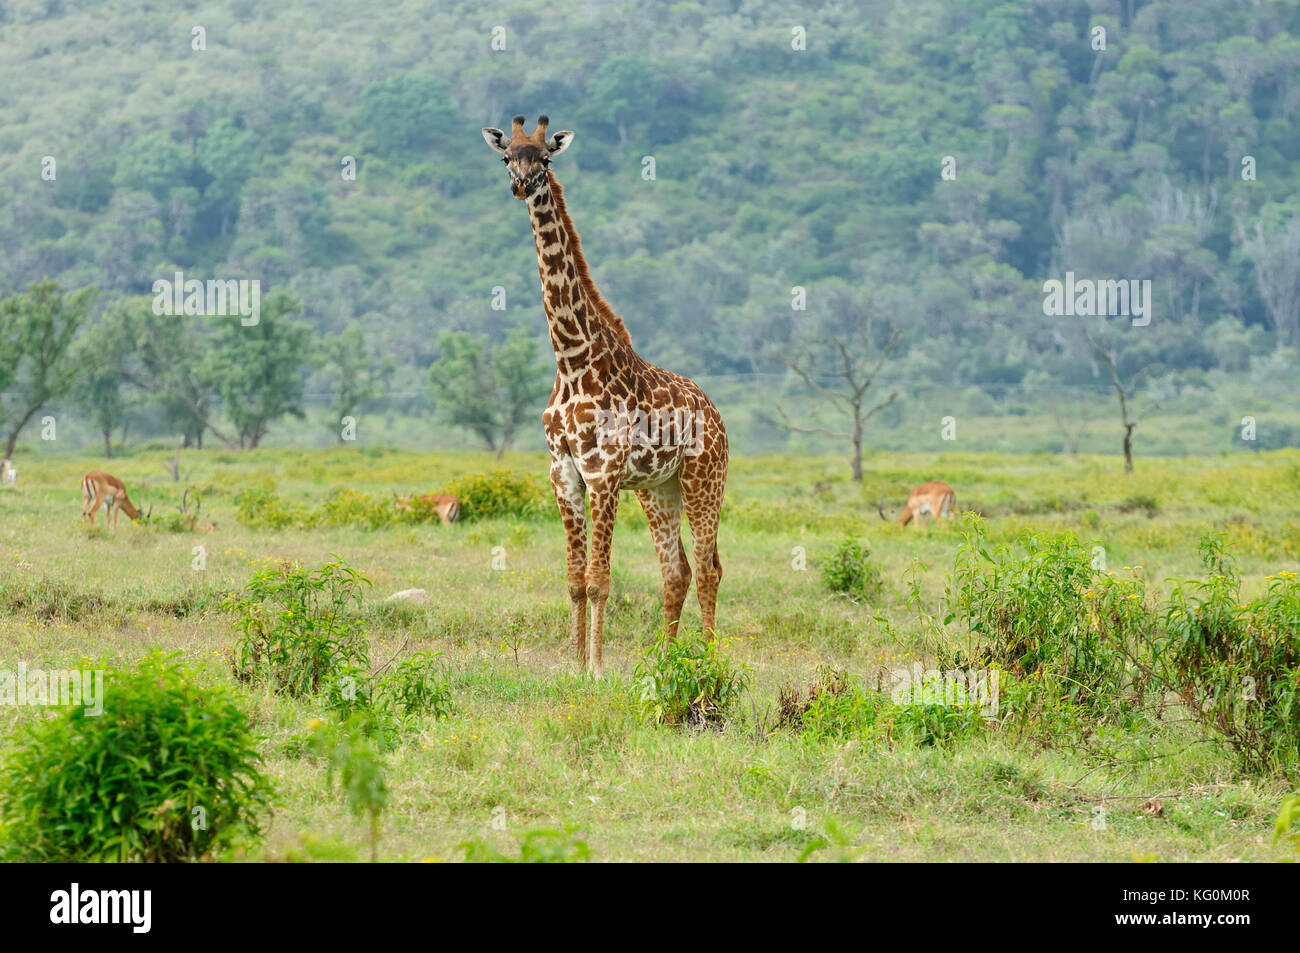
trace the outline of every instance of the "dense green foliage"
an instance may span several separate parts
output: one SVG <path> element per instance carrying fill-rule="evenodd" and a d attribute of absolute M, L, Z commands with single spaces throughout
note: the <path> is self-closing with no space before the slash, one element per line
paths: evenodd
<path fill-rule="evenodd" d="M 657 724 L 680 725 L 695 729 L 723 727 L 748 683 L 749 674 L 744 667 L 733 664 L 714 633 L 675 629 L 661 632 L 639 657 L 633 676 L 641 707 Z"/>
<path fill-rule="evenodd" d="M 854 598 L 870 602 L 880 594 L 881 588 L 880 571 L 870 562 L 870 546 L 854 537 L 845 537 L 838 540 L 822 567 L 822 578 L 827 588 L 834 593 L 842 593 Z"/>
<path fill-rule="evenodd" d="M 424 413 L 429 366 L 444 355 L 445 332 L 472 332 L 499 341 L 519 325 L 546 347 L 529 224 L 477 130 L 521 112 L 576 131 L 575 146 L 556 162 L 597 280 L 648 358 L 726 389 L 725 376 L 777 375 L 789 386 L 728 398 L 745 406 L 802 392 L 777 357 L 797 339 L 839 333 L 855 307 L 904 332 L 880 384 L 905 384 L 901 399 L 872 422 L 876 430 L 1030 404 L 1062 418 L 1057 447 L 1079 442 L 1073 417 L 1112 415 L 1110 374 L 1080 332 L 1088 329 L 1114 350 L 1119 376 L 1166 413 L 1197 407 L 1197 426 L 1228 434 L 1244 413 L 1260 414 L 1260 447 L 1295 441 L 1296 422 L 1276 418 L 1300 341 L 1300 223 L 1295 189 L 1300 172 L 1300 3 L 1235 4 L 1210 0 L 968 0 L 878 0 L 827 7 L 756 0 L 558 8 L 532 0 L 510 0 L 488 15 L 464 0 L 370 8 L 335 0 L 267 6 L 223 0 L 202 15 L 166 15 L 135 0 L 107 15 L 93 4 L 4 2 L 0 7 L 0 77 L 25 93 L 0 103 L 0 294 L 52 277 L 66 289 L 97 285 L 104 310 L 120 295 L 147 296 L 160 276 L 260 278 L 264 291 L 292 289 L 317 336 L 363 328 L 368 357 L 360 367 L 314 364 L 307 388 L 333 416 L 310 439 L 335 440 L 341 408 Z M 1043 315 L 1043 281 L 1072 271 L 1081 278 L 1152 278 L 1152 324 Z M 182 399 L 195 377 L 180 362 L 167 389 L 142 389 L 154 409 L 135 409 L 136 430 L 172 431 L 209 401 Z M 239 440 L 259 433 L 260 408 L 237 409 L 226 389 L 215 403 Z M 194 351 L 228 319 L 165 317 Z M 807 311 L 790 311 L 794 287 L 807 289 Z M 750 439 L 768 447 L 785 438 L 780 430 Z M 493 49 L 493 27 L 504 26 L 505 50 Z M 392 373 L 374 374 L 380 354 L 393 360 Z M 193 49 L 194 26 L 205 29 L 205 49 Z M 44 156 L 55 159 L 55 178 L 42 178 Z M 940 176 L 946 155 L 955 163 L 955 179 Z"/>
<path fill-rule="evenodd" d="M 257 570 L 241 592 L 228 601 L 240 634 L 231 658 L 234 675 L 241 680 L 268 683 L 275 691 L 294 696 L 316 695 L 342 666 L 368 667 L 369 647 L 362 624 L 350 610 L 360 606 L 363 588 L 371 583 L 365 576 L 336 558 L 315 569 L 285 561 Z"/>
<path fill-rule="evenodd" d="M 32 722 L 13 742 L 4 762 L 0 816 L 3 820 L 2 855 L 29 861 L 194 861 L 260 832 L 269 792 L 247 716 L 237 705 L 229 687 L 201 683 L 193 669 L 158 651 L 140 660 L 133 671 L 107 671 L 103 713 L 92 714 L 82 707 L 65 708 L 55 719 Z"/>

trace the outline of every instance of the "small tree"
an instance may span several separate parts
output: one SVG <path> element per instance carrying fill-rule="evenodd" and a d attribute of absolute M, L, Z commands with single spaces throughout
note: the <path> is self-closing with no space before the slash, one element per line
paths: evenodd
<path fill-rule="evenodd" d="M 1123 451 L 1125 462 L 1125 473 L 1133 472 L 1132 447 L 1132 435 L 1139 422 L 1130 415 L 1140 377 L 1151 367 L 1148 365 L 1128 375 L 1122 375 L 1117 364 L 1117 353 L 1115 345 L 1099 336 L 1084 332 L 1084 337 L 1094 352 L 1105 364 L 1118 398 L 1122 426 L 1124 431 L 1123 440 Z"/>
<path fill-rule="evenodd" d="M 218 325 L 210 364 L 222 401 L 225 414 L 235 426 L 241 448 L 256 448 L 273 421 L 286 414 L 302 418 L 303 374 L 311 337 L 309 324 L 291 319 L 302 310 L 297 298 L 283 289 L 278 289 L 267 298 L 259 323 L 248 327 L 233 319 L 227 319 Z"/>
<path fill-rule="evenodd" d="M 330 382 L 333 395 L 330 405 L 331 418 L 336 422 L 349 415 L 355 416 L 365 404 L 382 396 L 387 390 L 387 382 L 395 371 L 391 358 L 381 358 L 366 347 L 365 337 L 360 325 L 352 323 L 339 335 L 326 339 L 321 345 L 320 358 L 323 372 Z M 339 440 L 344 440 L 340 429 Z"/>
<path fill-rule="evenodd" d="M 899 395 L 895 390 L 883 401 L 870 405 L 868 393 L 879 372 L 899 343 L 901 332 L 892 326 L 885 344 L 878 347 L 870 313 L 857 312 L 855 326 L 840 335 L 816 340 L 780 356 L 780 361 L 801 378 L 814 395 L 848 417 L 849 429 L 845 431 L 818 426 L 804 426 L 793 424 L 779 405 L 776 410 L 784 426 L 797 432 L 822 434 L 851 441 L 850 461 L 852 481 L 862 483 L 862 449 L 864 425 L 873 415 L 893 403 Z"/>
<path fill-rule="evenodd" d="M 429 395 L 450 424 L 468 429 L 482 440 L 486 449 L 495 452 L 499 460 L 513 443 L 519 427 L 532 417 L 547 392 L 547 367 L 535 361 L 536 346 L 526 329 L 521 327 L 508 332 L 505 341 L 490 349 L 485 336 L 476 336 L 463 332 L 445 332 L 439 337 L 440 357 L 430 368 Z"/>
<path fill-rule="evenodd" d="M 198 319 L 154 314 L 147 299 L 132 310 L 130 321 L 135 341 L 134 351 L 128 366 L 128 376 L 138 389 L 153 396 L 160 405 L 170 429 L 182 434 L 182 446 L 202 448 L 204 432 L 210 430 L 229 447 L 236 443 L 211 422 L 215 412 L 216 382 L 211 360 L 207 358 L 209 337 Z"/>
<path fill-rule="evenodd" d="M 112 458 L 112 432 L 120 427 L 122 443 L 126 438 L 126 402 L 123 391 L 127 369 L 126 364 L 132 348 L 131 332 L 128 312 L 120 306 L 110 312 L 96 325 L 87 332 L 84 351 L 100 361 L 78 378 L 72 389 L 72 396 L 103 438 L 106 458 Z"/>
<path fill-rule="evenodd" d="M 0 301 L 0 381 L 10 393 L 11 412 L 4 415 L 11 422 L 4 459 L 10 459 L 22 430 L 47 402 L 66 396 L 95 356 L 77 352 L 74 343 L 90 312 L 98 290 L 90 287 L 65 295 L 54 281 L 30 283 L 28 291 Z"/>

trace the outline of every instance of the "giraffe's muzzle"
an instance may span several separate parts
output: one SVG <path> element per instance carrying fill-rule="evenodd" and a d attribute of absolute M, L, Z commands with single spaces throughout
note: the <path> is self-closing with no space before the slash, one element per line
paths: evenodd
<path fill-rule="evenodd" d="M 517 179 L 512 181 L 511 186 L 512 194 L 523 201 L 533 194 L 545 178 L 547 171 L 546 167 L 542 166 L 535 173 L 524 179 Z"/>

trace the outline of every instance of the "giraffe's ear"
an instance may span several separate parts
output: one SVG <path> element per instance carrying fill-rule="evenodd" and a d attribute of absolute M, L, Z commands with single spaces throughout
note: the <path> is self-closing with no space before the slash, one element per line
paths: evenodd
<path fill-rule="evenodd" d="M 563 130 L 556 133 L 547 140 L 546 145 L 550 155 L 552 157 L 565 151 L 571 143 L 573 139 L 574 133 L 569 130 Z"/>
<path fill-rule="evenodd" d="M 482 131 L 483 138 L 492 149 L 499 154 L 505 154 L 508 141 L 503 132 L 499 129 L 488 127 L 484 127 Z"/>

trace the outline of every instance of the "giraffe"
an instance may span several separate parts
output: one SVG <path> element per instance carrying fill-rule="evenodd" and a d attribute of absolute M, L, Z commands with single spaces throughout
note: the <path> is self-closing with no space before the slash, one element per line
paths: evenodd
<path fill-rule="evenodd" d="M 600 294 L 591 276 L 558 181 L 549 169 L 550 161 L 570 146 L 574 133 L 565 129 L 547 137 L 548 116 L 541 115 L 532 134 L 524 135 L 524 116 L 514 116 L 510 138 L 497 128 L 483 128 L 484 139 L 508 167 L 512 195 L 526 203 L 534 236 L 545 312 L 558 371 L 542 421 L 551 458 L 550 479 L 566 535 L 568 589 L 571 603 L 570 633 L 579 664 L 599 678 L 603 667 L 604 609 L 610 593 L 610 550 L 621 489 L 634 490 L 647 517 L 663 578 L 665 627 L 670 637 L 675 633 L 693 574 L 681 538 L 683 511 L 689 523 L 693 540 L 697 591 L 705 633 L 714 631 L 717 593 L 722 571 L 716 544 L 728 463 L 728 439 L 720 412 L 695 382 L 646 362 L 635 351 L 622 320 Z M 591 547 L 588 553 L 586 501 L 590 497 Z"/>

